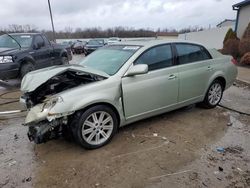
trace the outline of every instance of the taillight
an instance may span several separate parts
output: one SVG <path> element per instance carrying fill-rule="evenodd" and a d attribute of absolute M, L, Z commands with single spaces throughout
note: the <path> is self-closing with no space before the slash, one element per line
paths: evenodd
<path fill-rule="evenodd" d="M 231 61 L 235 66 L 237 64 L 237 60 L 233 58 L 232 57 Z"/>

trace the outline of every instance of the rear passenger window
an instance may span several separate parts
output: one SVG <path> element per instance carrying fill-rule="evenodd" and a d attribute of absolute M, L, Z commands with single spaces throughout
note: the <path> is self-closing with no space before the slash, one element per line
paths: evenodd
<path fill-rule="evenodd" d="M 179 64 L 186 64 L 188 63 L 200 61 L 210 59 L 210 57 L 209 55 L 203 47 L 201 46 L 189 44 L 176 44 L 176 47 L 178 56 Z"/>
<path fill-rule="evenodd" d="M 164 68 L 172 65 L 173 59 L 172 54 L 171 47 L 168 43 L 168 45 L 163 45 L 155 47 L 154 47 L 150 49 L 144 53 L 136 60 L 134 64 L 147 64 L 148 66 L 149 71 Z"/>

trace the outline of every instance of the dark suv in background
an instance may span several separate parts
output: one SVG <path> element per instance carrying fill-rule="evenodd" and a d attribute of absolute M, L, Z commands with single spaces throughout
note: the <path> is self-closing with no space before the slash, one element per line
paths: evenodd
<path fill-rule="evenodd" d="M 0 79 L 4 80 L 7 79 L 22 77 L 29 72 L 34 70 L 51 66 L 56 65 L 68 64 L 68 63 L 72 58 L 71 51 L 68 47 L 54 43 L 51 43 L 46 37 L 46 36 L 40 33 L 13 33 L 11 34 L 5 34 L 0 36 Z"/>

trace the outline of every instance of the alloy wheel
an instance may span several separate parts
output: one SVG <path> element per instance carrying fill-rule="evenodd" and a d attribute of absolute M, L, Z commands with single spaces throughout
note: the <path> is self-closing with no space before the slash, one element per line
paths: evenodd
<path fill-rule="evenodd" d="M 114 122 L 112 117 L 109 113 L 102 111 L 97 111 L 99 112 L 95 112 L 89 115 L 84 122 L 82 128 L 82 137 L 88 144 L 95 145 L 99 145 L 107 141 L 111 135 L 114 127 Z"/>
<path fill-rule="evenodd" d="M 222 86 L 218 83 L 214 83 L 210 88 L 208 94 L 208 100 L 211 105 L 217 105 L 219 102 L 222 96 Z"/>

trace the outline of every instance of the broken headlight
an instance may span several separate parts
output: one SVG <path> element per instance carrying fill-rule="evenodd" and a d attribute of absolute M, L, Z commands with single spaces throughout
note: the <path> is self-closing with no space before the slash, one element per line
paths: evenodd
<path fill-rule="evenodd" d="M 43 106 L 42 111 L 47 111 L 54 107 L 57 103 L 63 102 L 63 99 L 59 96 L 60 97 L 55 97 L 50 99 L 46 101 L 45 101 Z"/>

